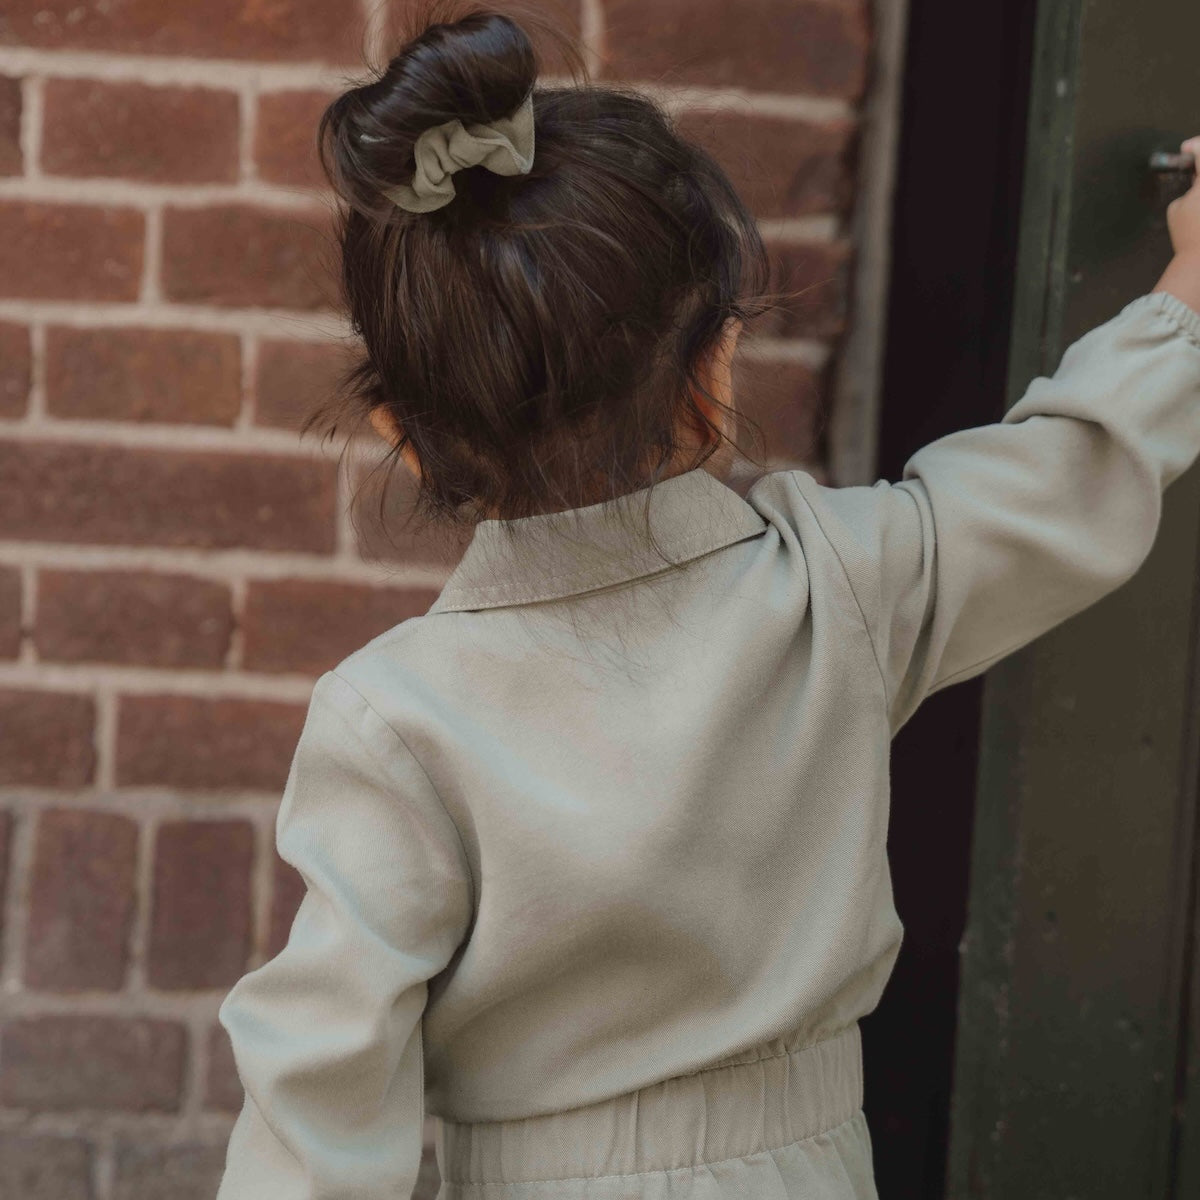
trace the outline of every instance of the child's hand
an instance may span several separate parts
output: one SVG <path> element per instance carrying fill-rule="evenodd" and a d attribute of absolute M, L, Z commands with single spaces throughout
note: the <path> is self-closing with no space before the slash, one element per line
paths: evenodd
<path fill-rule="evenodd" d="M 1167 221 L 1173 247 L 1177 256 L 1183 256 L 1200 261 L 1200 171 L 1197 171 L 1190 190 L 1167 205 Z M 1181 145 L 1181 152 L 1192 154 L 1197 164 L 1200 165 L 1200 136 L 1195 136 L 1184 141 Z"/>

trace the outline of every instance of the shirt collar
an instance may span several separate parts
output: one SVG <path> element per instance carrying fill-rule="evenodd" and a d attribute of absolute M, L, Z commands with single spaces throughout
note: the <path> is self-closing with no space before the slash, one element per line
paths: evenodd
<path fill-rule="evenodd" d="M 634 580 L 671 568 L 650 545 L 630 542 L 630 532 L 614 514 L 612 500 L 594 505 L 511 520 L 487 519 L 476 524 L 469 544 L 428 613 L 492 608 L 562 598 Z M 650 527 L 659 548 L 674 562 L 688 561 L 765 531 L 768 522 L 739 494 L 701 466 L 620 498 L 628 507 L 636 528 L 644 529 L 646 496 L 649 490 Z M 502 527 L 510 526 L 519 540 L 508 543 Z"/>

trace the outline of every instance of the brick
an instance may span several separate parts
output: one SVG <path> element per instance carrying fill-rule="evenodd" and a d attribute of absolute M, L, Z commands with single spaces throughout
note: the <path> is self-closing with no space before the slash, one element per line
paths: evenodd
<path fill-rule="evenodd" d="M 781 294 L 777 307 L 756 320 L 747 333 L 780 337 L 826 338 L 840 335 L 846 327 L 851 249 L 847 242 L 805 243 L 769 245 L 771 272 L 769 289 Z"/>
<path fill-rule="evenodd" d="M 205 1082 L 204 1107 L 231 1113 L 239 1112 L 244 1102 L 244 1090 L 238 1073 L 230 1039 L 227 1032 L 219 1022 L 214 1022 L 209 1030 L 207 1048 L 207 1065 Z"/>
<path fill-rule="evenodd" d="M 298 430 L 305 417 L 319 404 L 330 398 L 342 373 L 356 356 L 354 350 L 340 341 L 306 342 L 292 340 L 265 339 L 260 342 L 255 383 L 255 421 L 260 425 Z"/>
<path fill-rule="evenodd" d="M 207 548 L 245 547 L 276 550 L 332 551 L 335 545 L 336 463 L 283 455 L 223 454 L 60 442 L 23 441 L 0 443 L 0 509 L 5 515 L 6 537 L 94 544 L 189 546 Z"/>
<path fill-rule="evenodd" d="M 748 208 L 760 218 L 786 218 L 821 213 L 840 212 L 848 209 L 852 198 L 852 160 L 857 126 L 851 118 L 812 122 L 783 117 L 761 116 L 732 108 L 721 110 L 686 110 L 677 122 L 681 134 L 709 151 L 729 176 Z"/>
<path fill-rule="evenodd" d="M 139 211 L 117 207 L 13 200 L 0 202 L 0 294 L 13 298 L 35 299 L 132 301 L 138 298 L 143 258 L 144 218 Z"/>
<path fill-rule="evenodd" d="M 117 755 L 117 777 L 119 785 L 163 785 L 184 788 L 255 788 L 275 792 L 283 787 L 304 719 L 306 705 L 283 702 L 229 697 L 214 698 L 173 695 L 139 695 L 120 698 Z"/>
<path fill-rule="evenodd" d="M 189 576 L 143 572 L 44 570 L 39 574 L 37 616 L 34 638 L 39 657 L 46 660 L 80 662 L 91 661 L 171 667 L 222 667 L 227 652 L 233 625 L 230 591 L 225 584 Z"/>
<path fill-rule="evenodd" d="M 819 438 L 823 421 L 824 378 L 803 363 L 755 360 L 740 355 L 735 361 L 733 379 L 737 408 L 758 423 L 765 441 L 765 454 L 772 459 L 799 462 L 815 461 L 820 458 Z M 750 428 L 738 442 L 756 454 L 763 452 L 755 431 Z"/>
<path fill-rule="evenodd" d="M 268 211 L 241 204 L 225 204 L 194 208 L 165 208 L 163 220 L 163 291 L 173 301 L 219 305 L 272 307 L 306 310 L 337 307 L 337 287 L 333 269 L 333 242 L 324 216 Z"/>
<path fill-rule="evenodd" d="M 91 782 L 94 768 L 93 730 L 95 717 L 93 700 L 90 696 L 30 689 L 0 688 L 0 784 L 57 787 L 83 786 Z"/>
<path fill-rule="evenodd" d="M 92 1149 L 84 1138 L 28 1133 L 13 1130 L 0 1133 L 0 1195 L 15 1200 L 93 1200 L 92 1179 Z"/>
<path fill-rule="evenodd" d="M 42 570 L 37 581 L 37 618 L 33 636 L 39 658 L 47 661 L 100 662 L 167 667 L 222 667 L 227 653 L 233 625 L 230 591 L 226 585 L 197 577 L 149 572 Z"/>
<path fill-rule="evenodd" d="M 31 379 L 31 347 L 29 330 L 26 326 L 9 322 L 0 322 L 0 417 L 14 418 L 24 415 L 27 410 Z"/>
<path fill-rule="evenodd" d="M 370 465 L 359 468 L 355 476 L 351 508 L 360 552 L 367 561 L 417 563 L 452 568 L 461 557 L 472 536 L 472 530 L 428 523 L 414 512 L 413 501 L 416 486 L 412 476 L 398 461 L 385 467 Z"/>
<path fill-rule="evenodd" d="M 642 0 L 605 0 L 606 73 L 623 77 L 672 84 L 693 84 L 858 99 L 865 84 L 870 44 L 870 28 L 866 0 L 757 0 L 752 9 L 723 0 L 658 0 L 648 5 Z"/>
<path fill-rule="evenodd" d="M 0 77 L 0 175 L 21 175 L 24 169 L 22 150 L 20 144 L 20 129 L 22 106 L 20 79 Z"/>
<path fill-rule="evenodd" d="M 19 571 L 15 568 L 0 568 L 0 658 L 15 658 L 19 651 L 21 636 L 21 583 Z"/>
<path fill-rule="evenodd" d="M 317 150 L 318 124 L 322 113 L 337 93 L 325 90 L 306 89 L 263 93 L 259 99 L 254 154 L 258 175 L 261 179 L 279 184 L 322 187 L 328 184 L 320 165 Z"/>
<path fill-rule="evenodd" d="M 74 1014 L 60 1014 L 9 1020 L 0 1032 L 0 1059 L 5 1064 L 0 1076 L 0 1105 L 47 1111 L 88 1109 L 133 1112 L 177 1112 L 180 1106 L 187 1038 L 183 1024 L 163 1019 Z"/>
<path fill-rule="evenodd" d="M 23 981 L 27 986 L 42 990 L 67 991 L 92 988 L 115 991 L 123 985 L 128 957 L 128 940 L 135 907 L 138 825 L 133 819 L 116 813 L 68 809 L 51 809 L 41 812 L 37 822 Z"/>
<path fill-rule="evenodd" d="M 305 895 L 306 887 L 303 877 L 292 865 L 283 860 L 275 850 L 272 855 L 273 864 L 272 895 L 266 953 L 268 958 L 273 958 L 286 946 L 297 911 Z"/>
<path fill-rule="evenodd" d="M 47 174 L 80 177 L 117 177 L 163 183 L 234 182 L 239 169 L 239 104 L 235 92 L 202 87 L 150 86 L 142 83 L 50 78 L 45 87 L 41 166 Z"/>
<path fill-rule="evenodd" d="M 63 326 L 47 329 L 46 364 L 47 410 L 55 417 L 232 426 L 241 406 L 241 339 L 235 334 L 205 333 L 187 330 L 136 328 L 87 329 Z"/>
<path fill-rule="evenodd" d="M 296 672 L 317 675 L 336 665 L 342 658 L 403 620 L 425 613 L 436 598 L 438 590 L 425 587 L 372 587 L 345 583 L 293 579 L 250 582 L 243 617 L 245 667 L 270 672 Z"/>
<path fill-rule="evenodd" d="M 190 1143 L 166 1145 L 155 1145 L 140 1138 L 136 1141 L 119 1141 L 116 1145 L 112 1200 L 213 1200 L 225 1167 L 226 1147 L 220 1144 Z"/>
<path fill-rule="evenodd" d="M 313 60 L 360 63 L 364 12 L 358 0 L 207 0 L 203 4 L 174 0 L 124 0 L 120 3 L 81 3 L 77 0 L 7 0 L 0 12 L 0 45 L 24 45 L 54 49 L 78 49 L 150 54 L 175 54 L 257 60 Z"/>
<path fill-rule="evenodd" d="M 251 875 L 254 851 L 254 830 L 249 820 L 233 819 L 198 821 L 183 820 L 165 821 L 158 827 L 155 841 L 152 914 L 147 953 L 147 978 L 152 987 L 167 989 L 198 989 L 232 985 L 245 971 L 251 946 Z"/>

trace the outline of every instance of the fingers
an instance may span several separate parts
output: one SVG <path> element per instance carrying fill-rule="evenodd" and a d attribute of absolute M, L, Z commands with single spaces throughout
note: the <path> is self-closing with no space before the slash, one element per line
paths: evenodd
<path fill-rule="evenodd" d="M 1192 154 L 1195 164 L 1200 164 L 1200 136 L 1195 136 L 1185 139 L 1181 144 L 1181 152 L 1185 154 Z M 1193 187 L 1200 185 L 1200 170 L 1196 170 L 1193 181 Z"/>

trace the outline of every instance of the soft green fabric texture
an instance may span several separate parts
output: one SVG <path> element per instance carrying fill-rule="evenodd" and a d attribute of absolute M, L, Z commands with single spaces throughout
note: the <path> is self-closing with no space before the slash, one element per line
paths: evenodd
<path fill-rule="evenodd" d="M 308 886 L 285 950 L 237 982 L 220 1007 L 247 1097 L 231 1137 L 219 1200 L 390 1200 L 408 1196 L 418 1173 L 423 1108 L 456 1123 L 514 1121 L 597 1103 L 730 1062 L 777 1037 L 810 1047 L 842 1034 L 877 1005 L 901 943 L 886 854 L 890 740 L 928 694 L 972 676 L 1113 591 L 1136 572 L 1156 540 L 1164 489 L 1200 455 L 1200 316 L 1173 295 L 1148 293 L 1069 347 L 1053 377 L 1038 378 L 1000 422 L 947 435 L 915 453 L 898 482 L 831 489 L 801 469 L 768 473 L 742 498 L 701 468 L 665 481 L 651 495 L 658 544 L 689 566 L 673 573 L 625 542 L 605 505 L 522 521 L 522 553 L 509 555 L 499 522 L 484 522 L 429 614 L 403 621 L 318 680 L 277 818 L 278 849 Z M 739 1176 L 714 1192 L 715 1173 L 700 1164 L 644 1191 L 681 1198 L 799 1195 L 777 1175 Z M 813 1191 L 814 1163 L 802 1142 L 790 1152 L 805 1194 L 860 1200 L 871 1191 L 844 1170 Z M 507 1187 L 506 1197 L 576 1195 L 545 1182 Z"/>
<path fill-rule="evenodd" d="M 535 128 L 532 91 L 515 112 L 494 122 L 465 125 L 457 118 L 422 131 L 414 146 L 414 173 L 411 183 L 396 185 L 383 193 L 401 208 L 418 213 L 433 211 L 450 203 L 456 193 L 451 176 L 459 170 L 474 166 L 482 166 L 496 174 L 508 176 L 528 173 L 532 166 L 535 143 Z"/>

